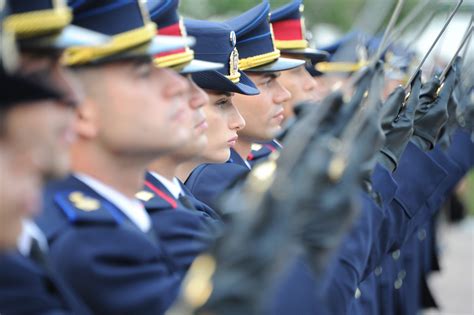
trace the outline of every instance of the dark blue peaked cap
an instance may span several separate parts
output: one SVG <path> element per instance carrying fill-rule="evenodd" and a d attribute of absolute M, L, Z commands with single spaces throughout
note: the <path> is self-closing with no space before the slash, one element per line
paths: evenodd
<path fill-rule="evenodd" d="M 270 6 L 267 0 L 264 0 L 261 4 L 236 17 L 225 22 L 235 31 L 237 38 L 237 47 L 240 57 L 239 67 L 241 70 L 255 72 L 268 72 L 288 70 L 304 64 L 304 61 L 280 57 L 280 51 L 275 47 L 272 29 L 269 22 Z"/>
<path fill-rule="evenodd" d="M 309 43 L 306 38 L 306 28 L 303 15 L 304 9 L 303 0 L 294 0 L 289 3 L 271 12 L 271 19 L 270 21 L 273 27 L 276 47 L 282 51 L 282 53 L 300 56 L 310 60 L 312 63 L 327 60 L 329 56 L 327 52 L 308 47 Z"/>
<path fill-rule="evenodd" d="M 259 91 L 252 81 L 242 72 L 238 70 L 238 52 L 236 48 L 236 37 L 234 31 L 227 25 L 223 23 L 198 20 L 194 20 L 186 19 L 185 24 L 188 34 L 196 38 L 196 44 L 193 48 L 195 52 L 195 57 L 202 60 L 224 64 L 224 67 L 216 71 L 210 71 L 193 74 L 193 79 L 201 88 L 225 92 L 233 92 L 248 95 L 254 95 L 259 94 Z"/>
<path fill-rule="evenodd" d="M 70 25 L 72 18 L 72 13 L 65 0 L 7 0 L 9 12 L 4 21 L 6 29 L 15 34 L 21 48 L 26 49 L 47 49 L 62 50 L 74 46 L 91 46 L 103 44 L 109 40 L 107 36 L 78 27 Z"/>
<path fill-rule="evenodd" d="M 74 15 L 73 24 L 92 30 L 112 36 L 112 41 L 108 46 L 101 49 L 93 50 L 92 54 L 75 50 L 75 56 L 67 55 L 66 62 L 70 65 L 77 65 L 91 63 L 98 63 L 116 60 L 149 56 L 153 56 L 159 53 L 181 48 L 188 44 L 192 44 L 192 40 L 186 37 L 164 36 L 157 36 L 156 25 L 150 20 L 147 8 L 138 0 L 70 0 L 69 4 L 73 9 Z"/>
<path fill-rule="evenodd" d="M 178 12 L 179 0 L 152 0 L 147 3 L 151 20 L 157 24 L 158 28 L 158 34 L 162 35 L 173 36 L 186 37 L 187 32 L 181 17 Z M 182 74 L 186 74 L 219 69 L 225 66 L 221 63 L 217 63 L 194 59 L 194 51 L 187 46 L 180 49 L 156 55 L 154 61 L 157 66 L 162 67 L 171 67 L 175 68 Z"/>

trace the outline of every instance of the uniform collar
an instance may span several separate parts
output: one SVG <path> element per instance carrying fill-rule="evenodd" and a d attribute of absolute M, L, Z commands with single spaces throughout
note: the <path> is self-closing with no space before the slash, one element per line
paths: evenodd
<path fill-rule="evenodd" d="M 231 148 L 230 151 L 231 152 L 230 157 L 228 162 L 238 164 L 247 168 L 250 170 L 251 168 L 250 164 L 239 155 L 235 150 Z"/>
<path fill-rule="evenodd" d="M 149 173 L 155 178 L 162 183 L 175 199 L 178 199 L 180 195 L 183 195 L 184 193 L 181 186 L 180 182 L 178 181 L 176 177 L 174 177 L 172 181 L 171 181 L 163 176 L 155 172 L 150 171 Z"/>
<path fill-rule="evenodd" d="M 151 219 L 141 203 L 135 198 L 131 199 L 111 187 L 84 173 L 75 173 L 74 176 L 107 200 L 113 204 L 120 210 L 141 230 L 146 233 L 151 229 Z"/>

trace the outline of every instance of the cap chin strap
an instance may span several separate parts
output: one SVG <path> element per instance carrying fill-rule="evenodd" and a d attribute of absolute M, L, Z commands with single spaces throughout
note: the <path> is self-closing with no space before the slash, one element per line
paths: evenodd
<path fill-rule="evenodd" d="M 244 71 L 253 68 L 267 64 L 272 62 L 276 60 L 280 57 L 281 53 L 278 49 L 275 49 L 275 50 L 268 53 L 263 54 L 255 56 L 244 58 L 239 60 L 239 69 Z"/>
<path fill-rule="evenodd" d="M 73 47 L 66 49 L 63 59 L 63 63 L 68 66 L 71 66 L 89 63 L 101 58 L 107 57 L 146 43 L 150 41 L 155 37 L 156 31 L 156 24 L 151 22 L 142 27 L 116 35 L 111 37 L 111 41 L 103 45 L 91 47 Z"/>

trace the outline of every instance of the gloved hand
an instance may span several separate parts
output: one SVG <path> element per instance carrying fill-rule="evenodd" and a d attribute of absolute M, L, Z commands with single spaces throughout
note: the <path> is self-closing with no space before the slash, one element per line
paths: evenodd
<path fill-rule="evenodd" d="M 446 123 L 448 119 L 448 103 L 454 89 L 456 82 L 458 61 L 455 62 L 449 71 L 445 80 L 441 87 L 439 79 L 435 77 L 423 85 L 420 93 L 419 104 L 418 108 L 415 114 L 415 128 L 412 140 L 419 148 L 425 151 L 431 150 L 435 145 L 441 129 Z"/>
<path fill-rule="evenodd" d="M 438 140 L 439 145 L 444 149 L 446 149 L 450 146 L 451 142 L 451 138 L 456 129 L 459 127 L 456 114 L 460 98 L 461 98 L 462 90 L 461 91 L 462 85 L 460 84 L 461 76 L 461 70 L 460 68 L 462 59 L 458 56 L 454 65 L 456 69 L 456 74 L 455 87 L 451 96 L 448 103 L 448 119 L 445 125 L 441 130 Z"/>
<path fill-rule="evenodd" d="M 398 87 L 388 98 L 384 105 L 386 108 L 386 113 L 382 120 L 382 125 L 386 138 L 385 143 L 378 156 L 378 161 L 390 171 L 395 171 L 399 160 L 405 149 L 408 142 L 413 134 L 413 126 L 421 85 L 421 72 L 419 72 L 413 81 L 411 88 L 410 94 L 405 105 L 401 108 L 405 98 L 405 93 L 403 87 Z"/>

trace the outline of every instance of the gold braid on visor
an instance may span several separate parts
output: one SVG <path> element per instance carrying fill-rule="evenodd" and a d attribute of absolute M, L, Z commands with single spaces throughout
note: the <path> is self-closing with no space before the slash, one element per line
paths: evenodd
<path fill-rule="evenodd" d="M 290 49 L 304 49 L 309 47 L 309 44 L 307 40 L 275 40 L 275 44 L 276 48 L 283 50 Z"/>
<path fill-rule="evenodd" d="M 188 47 L 184 47 L 185 51 L 161 57 L 155 57 L 154 60 L 154 64 L 158 67 L 164 68 L 177 66 L 192 61 L 194 58 L 194 51 Z M 162 35 L 165 36 L 167 35 Z"/>
<path fill-rule="evenodd" d="M 155 37 L 156 31 L 156 24 L 149 22 L 145 26 L 128 31 L 111 37 L 111 41 L 104 45 L 91 47 L 73 47 L 66 49 L 63 58 L 63 63 L 68 66 L 71 66 L 83 64 L 94 61 L 101 58 L 116 54 L 131 48 L 147 43 Z"/>
<path fill-rule="evenodd" d="M 239 60 L 239 69 L 244 71 L 245 70 L 263 65 L 267 64 L 278 59 L 281 55 L 279 50 L 275 49 L 274 51 L 267 53 L 255 56 L 244 58 Z"/>
<path fill-rule="evenodd" d="M 320 72 L 324 73 L 329 72 L 354 72 L 359 70 L 363 67 L 367 65 L 369 63 L 366 61 L 362 61 L 357 63 L 345 62 L 320 62 L 315 65 L 315 69 Z"/>
<path fill-rule="evenodd" d="M 66 7 L 61 7 L 50 10 L 40 10 L 29 12 L 9 15 L 4 21 L 4 26 L 6 30 L 16 35 L 17 38 L 22 39 L 29 38 L 50 33 L 55 31 L 59 31 L 72 22 L 72 13 L 70 9 Z"/>

